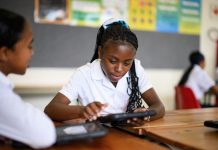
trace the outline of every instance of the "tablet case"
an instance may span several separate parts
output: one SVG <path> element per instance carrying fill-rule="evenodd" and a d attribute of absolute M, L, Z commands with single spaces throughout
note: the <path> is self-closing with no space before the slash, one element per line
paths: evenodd
<path fill-rule="evenodd" d="M 204 122 L 204 126 L 213 128 L 217 128 L 218 130 L 218 120 L 207 120 L 205 121 Z"/>
<path fill-rule="evenodd" d="M 80 140 L 85 140 L 87 139 L 100 137 L 105 136 L 108 132 L 108 130 L 99 123 L 97 122 L 86 122 L 88 123 L 76 124 L 71 124 L 63 125 L 56 127 L 57 139 L 55 145 L 65 144 L 73 141 Z"/>
<path fill-rule="evenodd" d="M 154 110 L 150 110 L 148 111 L 142 112 L 126 113 L 120 113 L 112 114 L 105 116 L 99 117 L 98 120 L 99 122 L 104 123 L 111 123 L 111 125 L 115 126 L 119 125 L 119 126 L 123 125 L 121 126 L 132 126 L 126 122 L 128 121 L 126 120 L 134 118 L 139 118 L 150 117 L 156 115 L 156 112 Z"/>

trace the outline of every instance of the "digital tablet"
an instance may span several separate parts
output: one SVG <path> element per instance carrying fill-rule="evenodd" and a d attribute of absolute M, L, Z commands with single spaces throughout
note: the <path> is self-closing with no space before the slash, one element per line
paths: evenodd
<path fill-rule="evenodd" d="M 57 139 L 55 145 L 65 144 L 76 140 L 83 140 L 93 138 L 101 137 L 106 135 L 108 131 L 108 130 L 99 123 L 97 122 L 86 122 L 88 123 L 77 124 L 73 124 L 63 125 L 56 127 Z"/>
<path fill-rule="evenodd" d="M 217 128 L 218 130 L 218 120 L 207 120 L 205 121 L 204 122 L 204 126 L 213 128 Z"/>
<path fill-rule="evenodd" d="M 154 110 L 151 110 L 143 112 L 127 113 L 120 113 L 112 114 L 105 116 L 99 117 L 98 120 L 102 123 L 111 123 L 113 125 L 118 125 L 118 124 L 120 125 L 124 123 L 125 124 L 126 124 L 128 119 L 137 118 L 139 118 L 144 119 L 142 118 L 147 117 L 151 116 L 149 117 L 156 115 L 156 112 Z"/>

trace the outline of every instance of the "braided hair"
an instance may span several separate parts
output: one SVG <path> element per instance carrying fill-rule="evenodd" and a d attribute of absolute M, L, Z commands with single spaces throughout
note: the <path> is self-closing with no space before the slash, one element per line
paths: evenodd
<path fill-rule="evenodd" d="M 136 36 L 130 29 L 127 24 L 123 21 L 116 21 L 106 26 L 102 25 L 99 29 L 97 35 L 96 41 L 95 50 L 94 54 L 90 62 L 93 62 L 94 60 L 99 58 L 98 53 L 98 47 L 101 46 L 103 47 L 105 43 L 109 40 L 111 40 L 121 42 L 126 42 L 130 43 L 137 51 L 138 45 L 138 41 Z M 129 98 L 129 103 L 128 103 L 126 112 L 132 112 L 137 108 L 142 107 L 141 92 L 140 94 L 138 83 L 138 78 L 136 74 L 135 65 L 135 61 L 133 61 L 133 63 L 130 69 L 129 73 L 129 77 L 127 77 L 127 81 L 128 85 L 127 92 L 130 97 Z"/>
<path fill-rule="evenodd" d="M 194 66 L 194 65 L 199 64 L 203 59 L 204 61 L 204 57 L 202 53 L 201 53 L 197 50 L 195 51 L 194 51 L 191 53 L 189 57 L 190 65 L 185 72 L 182 77 L 181 80 L 180 80 L 178 85 L 184 85 L 187 81 L 192 70 Z"/>

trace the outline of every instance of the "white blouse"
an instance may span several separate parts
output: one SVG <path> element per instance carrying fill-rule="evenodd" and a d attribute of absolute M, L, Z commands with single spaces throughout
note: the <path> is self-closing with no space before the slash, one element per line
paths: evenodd
<path fill-rule="evenodd" d="M 207 72 L 200 67 L 201 66 L 195 65 L 191 72 L 187 81 L 185 85 L 188 87 L 190 87 L 194 93 L 197 99 L 200 100 L 203 98 L 205 92 L 207 92 L 214 84 L 215 86 L 215 82 L 209 77 L 210 76 L 206 73 Z"/>
<path fill-rule="evenodd" d="M 77 98 L 81 104 L 85 106 L 90 103 L 94 101 L 98 101 L 102 103 L 107 103 L 108 105 L 101 113 L 101 115 L 106 115 L 112 113 L 116 113 L 125 112 L 128 103 L 129 97 L 127 90 L 128 85 L 127 82 L 127 77 L 129 76 L 129 72 L 126 73 L 118 82 L 116 87 L 114 86 L 104 74 L 101 68 L 100 64 L 100 60 L 96 60 L 91 63 L 87 63 L 87 64 L 77 69 L 75 73 L 72 76 L 70 80 L 60 91 L 60 93 L 64 94 L 71 102 L 76 103 Z M 143 93 L 149 89 L 153 87 L 152 86 L 148 80 L 148 77 L 146 76 L 144 68 L 141 65 L 139 60 L 135 60 L 136 72 L 137 75 L 139 79 L 139 89 L 141 93 Z"/>
<path fill-rule="evenodd" d="M 28 145 L 33 148 L 45 148 L 51 146 L 56 140 L 56 133 L 54 125 L 50 119 L 41 111 L 34 107 L 30 104 L 23 102 L 21 98 L 15 93 L 13 91 L 13 85 L 7 77 L 1 72 L 0 73 L 0 136 L 6 137 L 23 143 Z"/>

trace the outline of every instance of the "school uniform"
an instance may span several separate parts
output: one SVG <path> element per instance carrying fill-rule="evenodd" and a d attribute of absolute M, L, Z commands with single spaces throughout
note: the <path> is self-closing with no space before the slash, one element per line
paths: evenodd
<path fill-rule="evenodd" d="M 13 91 L 13 85 L 11 81 L 0 71 L 0 136 L 15 140 L 23 143 L 28 145 L 33 148 L 45 148 L 52 145 L 55 142 L 56 138 L 56 134 L 54 125 L 50 119 L 41 111 L 34 107 L 30 104 L 23 102 L 21 98 L 15 93 Z"/>
<path fill-rule="evenodd" d="M 129 96 L 127 92 L 128 87 L 127 78 L 128 76 L 129 78 L 129 72 L 128 72 L 120 79 L 115 87 L 105 75 L 102 70 L 99 58 L 91 63 L 87 63 L 87 64 L 83 66 L 78 68 L 72 76 L 70 80 L 59 92 L 66 96 L 71 102 L 76 103 L 77 99 L 84 106 L 85 106 L 90 103 L 96 101 L 98 101 L 102 103 L 107 103 L 108 105 L 101 113 L 101 115 L 106 115 L 112 113 L 116 113 L 125 112 L 126 110 L 129 99 Z M 135 62 L 136 73 L 139 79 L 139 89 L 141 93 L 143 93 L 152 87 L 151 83 L 148 81 L 148 77 L 146 76 L 144 68 L 141 66 L 140 61 L 136 59 Z"/>
<path fill-rule="evenodd" d="M 215 85 L 215 83 L 209 76 L 206 72 L 206 71 L 202 69 L 199 65 L 195 65 L 192 70 L 186 83 L 184 84 L 188 87 L 191 88 L 194 94 L 198 100 L 201 100 L 203 97 L 205 92 L 207 92 L 211 87 Z"/>

